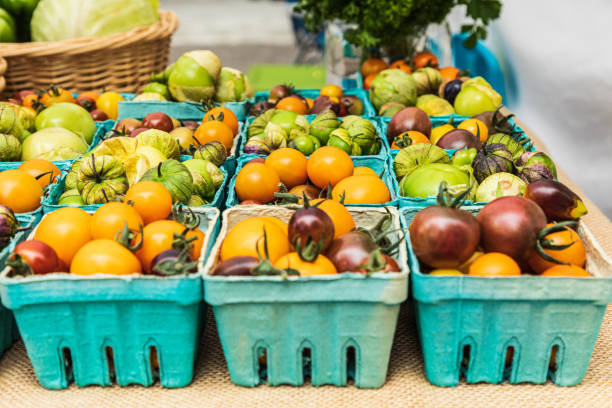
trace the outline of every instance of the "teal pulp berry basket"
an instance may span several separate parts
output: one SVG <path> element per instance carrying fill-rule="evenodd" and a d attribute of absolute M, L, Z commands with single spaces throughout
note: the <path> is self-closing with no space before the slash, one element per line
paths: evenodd
<path fill-rule="evenodd" d="M 14 321 L 13 314 L 0 303 L 0 356 L 6 351 L 19 336 L 17 328 Z M 19 231 L 11 240 L 8 246 L 4 248 L 0 251 L 0 267 L 4 269 L 4 263 L 11 253 L 17 244 L 24 240 L 25 240 L 29 233 L 28 229 L 23 231 Z M 34 212 L 26 214 L 17 214 L 16 216 L 19 222 L 21 228 L 27 227 L 30 228 L 34 227 L 39 220 L 42 212 L 39 210 Z"/>
<path fill-rule="evenodd" d="M 11 277 L 7 267 L 0 276 L 0 294 L 6 307 L 12 310 L 35 373 L 42 386 L 49 389 L 64 389 L 73 381 L 79 386 L 95 385 L 108 386 L 115 382 L 122 387 L 133 383 L 149 387 L 158 378 L 161 385 L 170 388 L 187 386 L 192 380 L 201 331 L 205 317 L 205 306 L 202 301 L 202 280 L 198 273 L 185 276 L 159 277 L 148 275 L 115 276 L 109 275 L 76 276 L 64 273 L 56 273 L 43 276 Z M 214 208 L 193 208 L 203 221 L 200 227 L 205 233 L 203 250 L 199 263 L 205 261 L 219 228 L 219 210 Z"/>
<path fill-rule="evenodd" d="M 369 99 L 368 91 L 356 88 L 344 89 L 344 95 L 349 95 L 358 97 L 361 101 L 363 105 L 363 113 L 359 116 L 368 117 L 376 117 L 376 112 Z M 298 95 L 314 100 L 320 95 L 320 90 L 316 89 L 297 89 L 295 91 Z M 268 100 L 269 96 L 269 92 L 265 91 L 266 92 L 256 92 L 255 94 L 253 103 L 263 102 Z"/>
<path fill-rule="evenodd" d="M 547 277 L 524 275 L 516 277 L 432 276 L 424 275 L 408 241 L 411 282 L 419 334 L 425 365 L 425 374 L 431 383 L 438 386 L 456 386 L 462 376 L 469 383 L 485 382 L 490 383 L 545 383 L 548 379 L 560 386 L 578 385 L 586 373 L 607 305 L 612 301 L 612 263 L 588 229 L 581 223 L 578 230 L 587 250 L 587 269 L 592 278 Z M 400 208 L 403 225 L 406 229 L 420 208 Z M 476 214 L 483 206 L 469 206 L 464 208 Z"/>
<path fill-rule="evenodd" d="M 65 183 L 66 175 L 63 175 L 55 184 L 51 186 L 41 201 L 44 213 L 48 213 L 55 210 L 69 205 L 58 204 L 60 196 L 65 192 Z M 230 174 L 225 164 L 220 167 L 220 169 L 224 176 L 224 180 L 222 184 L 216 192 L 211 204 L 206 204 L 201 207 L 215 207 L 221 209 L 225 202 L 226 194 L 226 188 L 230 181 Z M 94 211 L 102 205 L 100 204 L 93 204 L 91 205 L 77 206 L 87 211 Z M 181 156 L 181 161 L 185 161 L 191 159 L 191 156 Z"/>
<path fill-rule="evenodd" d="M 384 384 L 400 305 L 407 297 L 408 281 L 408 268 L 405 246 L 401 245 L 397 260 L 402 269 L 401 273 L 374 273 L 369 276 L 357 273 L 304 277 L 290 277 L 284 280 L 280 276 L 234 277 L 210 276 L 218 262 L 220 249 L 226 233 L 241 220 L 257 216 L 272 216 L 287 222 L 294 212 L 289 208 L 259 206 L 250 208 L 243 206 L 224 211 L 221 231 L 204 270 L 204 299 L 212 306 L 231 379 L 237 385 L 253 387 L 265 382 L 270 385 L 303 385 L 309 376 L 313 385 L 331 384 L 344 387 L 351 378 L 356 386 L 362 388 L 378 388 Z M 371 227 L 389 210 L 393 217 L 393 227 L 399 229 L 398 211 L 394 208 L 350 207 L 350 211 L 357 225 L 363 227 Z M 399 239 L 399 232 L 392 239 Z"/>
<path fill-rule="evenodd" d="M 413 207 L 417 206 L 422 207 L 436 204 L 436 197 L 433 196 L 425 198 L 415 197 L 405 197 L 400 194 L 399 181 L 393 176 L 396 182 L 398 202 L 399 207 Z M 460 124 L 464 120 L 469 119 L 468 117 L 456 115 L 451 115 L 443 117 L 429 117 L 432 123 L 432 127 L 440 126 L 451 121 L 456 125 Z M 509 121 L 516 131 L 521 133 L 522 146 L 528 151 L 536 151 L 532 141 L 525 133 L 523 129 L 516 125 L 513 118 L 510 118 Z M 400 149 L 389 149 L 389 166 L 394 176 L 394 161 Z M 378 118 L 385 135 L 387 130 L 388 125 L 391 118 L 385 117 Z M 487 203 L 483 202 L 473 202 L 469 201 L 464 202 L 468 205 L 483 205 Z M 459 149 L 444 149 L 450 157 Z"/>
<path fill-rule="evenodd" d="M 382 204 L 386 206 L 397 206 L 397 201 L 399 188 L 396 181 L 389 168 L 389 162 L 385 159 L 374 157 L 363 156 L 359 157 L 353 157 L 353 163 L 355 167 L 367 167 L 373 169 L 381 178 L 388 188 L 391 198 L 389 202 Z M 226 208 L 231 208 L 241 203 L 238 198 L 235 190 L 236 178 L 241 169 L 251 160 L 257 156 L 251 156 L 247 155 L 238 158 L 235 174 L 230 181 L 228 186 L 227 195 Z M 376 204 L 359 204 L 360 207 L 379 207 L 382 205 Z M 350 207 L 355 206 L 352 204 L 346 204 Z"/>
<path fill-rule="evenodd" d="M 158 112 L 162 112 L 178 120 L 192 120 L 196 119 L 201 120 L 204 115 L 201 103 L 191 102 L 157 101 L 132 101 L 137 96 L 134 94 L 125 94 L 125 101 L 120 101 L 119 104 L 118 120 L 125 118 L 134 117 L 134 118 L 143 117 L 150 113 Z M 233 112 L 239 120 L 244 121 L 248 115 L 249 110 L 253 102 L 254 98 L 250 98 L 240 102 L 229 102 L 222 104 L 217 104 L 217 106 L 224 106 Z"/>
<path fill-rule="evenodd" d="M 379 139 L 380 139 L 380 150 L 378 154 L 374 155 L 351 156 L 351 158 L 364 157 L 372 157 L 386 159 L 389 157 L 389 146 L 385 139 L 385 134 L 382 129 L 381 124 L 376 118 L 365 118 L 368 120 L 374 125 Z M 238 151 L 237 157 L 247 157 L 251 158 L 258 157 L 266 157 L 266 155 L 260 155 L 245 153 L 244 150 L 248 137 L 247 133 L 249 127 L 255 119 L 255 117 L 249 117 L 246 121 L 241 129 L 239 145 L 237 149 Z M 315 119 L 317 115 L 305 115 L 310 124 Z M 337 118 L 340 120 L 343 118 Z"/>

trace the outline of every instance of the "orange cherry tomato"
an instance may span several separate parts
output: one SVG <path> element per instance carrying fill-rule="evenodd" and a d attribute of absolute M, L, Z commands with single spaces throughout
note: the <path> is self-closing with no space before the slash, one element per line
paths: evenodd
<path fill-rule="evenodd" d="M 283 256 L 275 262 L 274 267 L 282 269 L 293 269 L 299 271 L 300 276 L 307 276 L 326 275 L 337 274 L 337 270 L 331 261 L 323 255 L 318 255 L 316 259 L 312 262 L 305 261 L 300 258 L 297 252 L 292 252 Z"/>
<path fill-rule="evenodd" d="M 311 205 L 315 206 L 325 212 L 331 219 L 334 226 L 334 232 L 335 230 L 334 239 L 356 228 L 355 223 L 348 209 L 338 201 L 326 199 L 315 199 L 311 201 Z"/>
<path fill-rule="evenodd" d="M 50 106 L 56 103 L 62 102 L 75 103 L 75 100 L 71 92 L 59 87 L 52 86 L 39 98 L 39 102 L 43 104 L 46 107 Z"/>
<path fill-rule="evenodd" d="M 153 181 L 140 181 L 129 188 L 124 198 L 124 203 L 132 203 L 134 208 L 140 215 L 145 225 L 154 221 L 166 219 L 170 215 L 172 208 L 172 197 L 166 188 L 160 183 Z"/>
<path fill-rule="evenodd" d="M 270 166 L 260 163 L 249 163 L 242 168 L 237 174 L 235 184 L 235 191 L 240 201 L 247 200 L 254 200 L 265 203 L 272 202 L 275 198 L 274 193 L 280 191 L 279 183 L 280 179 L 275 170 Z"/>
<path fill-rule="evenodd" d="M 126 224 L 130 230 L 136 232 L 145 225 L 142 218 L 135 208 L 125 203 L 119 202 L 109 202 L 99 207 L 93 215 L 91 221 L 91 235 L 93 239 L 103 239 L 115 240 L 119 232 L 123 230 Z"/>
<path fill-rule="evenodd" d="M 590 277 L 590 274 L 584 269 L 578 266 L 574 265 L 555 265 L 544 271 L 540 276 L 551 277 Z"/>
<path fill-rule="evenodd" d="M 550 240 L 553 245 L 571 245 L 567 248 L 559 250 L 545 249 L 546 254 L 561 262 L 580 267 L 583 267 L 586 261 L 586 252 L 584 244 L 578 234 L 568 226 L 565 230 L 548 234 L 545 239 Z M 548 261 L 541 257 L 537 251 L 534 251 L 528 261 L 530 268 L 537 274 L 541 273 L 559 264 Z M 554 224 L 548 224 L 549 227 Z"/>
<path fill-rule="evenodd" d="M 264 229 L 267 240 L 267 249 L 270 261 L 274 263 L 282 256 L 290 252 L 290 245 L 286 233 L 274 222 L 268 219 L 262 219 L 262 217 L 244 219 L 237 224 L 228 232 L 221 245 L 220 258 L 222 262 L 228 259 L 238 256 L 258 256 L 258 250 L 262 257 L 265 255 L 264 238 Z"/>
<path fill-rule="evenodd" d="M 77 275 L 88 275 L 101 274 L 122 275 L 139 274 L 143 271 L 141 264 L 137 257 L 129 250 L 114 240 L 106 239 L 98 239 L 89 242 L 79 249 L 75 255 L 70 266 L 70 273 Z"/>
<path fill-rule="evenodd" d="M 454 269 L 436 269 L 431 271 L 428 275 L 437 276 L 451 276 L 451 275 L 455 276 L 459 276 L 464 275 L 461 271 Z"/>
<path fill-rule="evenodd" d="M 304 100 L 297 96 L 290 96 L 282 99 L 278 102 L 275 108 L 280 110 L 284 110 L 291 111 L 304 115 L 308 114 L 309 109 L 307 105 Z"/>
<path fill-rule="evenodd" d="M 4 205 L 10 208 L 16 213 L 24 213 L 33 211 L 40 207 L 40 201 L 43 194 L 43 189 L 37 180 L 32 176 L 26 172 L 20 170 L 13 169 L 0 172 L 0 204 Z"/>
<path fill-rule="evenodd" d="M 53 248 L 59 257 L 66 265 L 70 265 L 74 256 L 80 248 L 92 239 L 91 234 L 91 222 L 92 216 L 82 209 L 74 207 L 63 207 L 48 214 L 42 219 L 35 232 L 34 239 L 44 242 Z"/>
<path fill-rule="evenodd" d="M 325 146 L 316 150 L 310 157 L 307 164 L 307 169 L 308 177 L 314 185 L 320 188 L 327 188 L 329 184 L 333 187 L 341 180 L 353 174 L 354 166 L 350 157 L 346 152 L 339 148 L 332 146 Z"/>
<path fill-rule="evenodd" d="M 229 109 L 225 107 L 216 107 L 209 110 L 204 116 L 202 123 L 214 120 L 220 121 L 224 123 L 229 126 L 232 131 L 234 136 L 238 135 L 239 129 L 239 123 L 237 118 L 235 114 Z M 221 114 L 223 115 L 222 119 L 220 120 Z"/>
<path fill-rule="evenodd" d="M 459 69 L 455 67 L 450 66 L 448 67 L 444 67 L 439 70 L 440 74 L 441 74 L 445 81 L 451 81 L 457 79 L 460 71 Z"/>
<path fill-rule="evenodd" d="M 409 63 L 404 60 L 398 60 L 394 62 L 388 67 L 391 69 L 400 69 L 405 72 L 409 74 L 413 73 L 412 72 L 412 69 L 409 64 Z"/>
<path fill-rule="evenodd" d="M 437 69 L 439 65 L 438 59 L 434 54 L 430 52 L 425 51 L 416 54 L 412 59 L 412 63 L 415 69 L 426 67 L 432 67 Z"/>
<path fill-rule="evenodd" d="M 38 179 L 37 180 L 42 187 L 55 183 L 56 179 L 61 173 L 58 167 L 50 161 L 45 159 L 35 158 L 37 159 L 31 159 L 24 162 L 17 169 L 23 171 Z M 43 176 L 40 176 L 45 173 L 50 173 Z"/>
<path fill-rule="evenodd" d="M 364 78 L 368 76 L 373 74 L 377 74 L 382 71 L 388 68 L 387 63 L 383 60 L 379 58 L 369 58 L 362 63 L 361 68 L 361 73 Z"/>
<path fill-rule="evenodd" d="M 365 176 L 351 176 L 344 179 L 337 183 L 332 190 L 332 198 L 337 201 L 341 201 L 344 197 L 344 204 L 383 204 L 390 201 L 390 193 L 388 187 L 380 178 L 367 175 Z"/>
<path fill-rule="evenodd" d="M 22 101 L 22 106 L 36 110 L 37 106 L 39 102 L 38 97 L 36 94 L 29 94 L 24 97 Z"/>
<path fill-rule="evenodd" d="M 371 176 L 378 177 L 378 174 L 372 169 L 368 167 L 360 166 L 359 167 L 355 167 L 353 171 L 353 176 L 363 176 L 367 175 Z"/>
<path fill-rule="evenodd" d="M 421 143 L 431 143 L 428 137 L 422 133 L 418 131 L 406 131 L 397 136 L 394 140 L 391 146 L 391 149 L 401 149 L 404 147 Z M 400 146 L 397 145 L 400 144 Z"/>
<path fill-rule="evenodd" d="M 469 268 L 468 275 L 481 276 L 519 276 L 521 273 L 520 267 L 512 258 L 505 254 L 496 252 L 491 252 L 480 256 L 475 260 Z"/>
<path fill-rule="evenodd" d="M 479 136 L 481 142 L 486 142 L 488 138 L 488 128 L 485 123 L 478 119 L 471 118 L 464 121 L 460 123 L 456 128 L 461 129 L 467 130 L 475 136 Z"/>
<path fill-rule="evenodd" d="M 77 101 L 84 98 L 90 98 L 94 100 L 95 102 L 100 97 L 100 93 L 96 91 L 86 91 L 81 93 L 80 93 L 77 98 Z"/>
<path fill-rule="evenodd" d="M 198 126 L 193 136 L 201 145 L 214 141 L 218 141 L 223 144 L 229 154 L 232 148 L 234 140 L 234 134 L 231 128 L 223 122 L 214 120 L 209 120 Z"/>
<path fill-rule="evenodd" d="M 377 77 L 378 73 L 374 73 L 376 74 L 371 74 L 363 78 L 363 87 L 365 90 L 369 90 L 373 81 Z"/>
<path fill-rule="evenodd" d="M 182 234 L 185 230 L 185 226 L 174 220 L 159 220 L 151 223 L 144 227 L 143 233 L 142 244 L 141 248 L 135 253 L 141 263 L 145 273 L 151 273 L 151 264 L 154 258 L 159 254 L 164 251 L 172 248 L 175 233 Z M 189 253 L 193 260 L 199 259 L 201 249 L 203 240 L 203 234 L 199 234 L 195 231 L 189 231 L 185 234 L 186 238 L 197 237 L 197 241 L 194 243 L 194 247 Z"/>
<path fill-rule="evenodd" d="M 331 97 L 339 98 L 343 96 L 343 92 L 342 88 L 337 85 L 331 84 L 323 87 L 320 91 L 320 95 L 323 95 Z"/>
<path fill-rule="evenodd" d="M 270 155 L 265 159 L 265 164 L 270 167 L 276 172 L 280 179 L 280 180 L 288 190 L 298 185 L 304 184 L 307 179 L 307 163 L 308 159 L 298 150 L 291 148 L 280 148 L 270 153 Z"/>
<path fill-rule="evenodd" d="M 321 191 L 318 187 L 308 184 L 304 184 L 293 187 L 289 192 L 289 193 L 297 197 L 298 197 L 298 204 L 303 204 L 303 197 L 305 194 L 308 199 L 315 199 L 320 197 Z"/>

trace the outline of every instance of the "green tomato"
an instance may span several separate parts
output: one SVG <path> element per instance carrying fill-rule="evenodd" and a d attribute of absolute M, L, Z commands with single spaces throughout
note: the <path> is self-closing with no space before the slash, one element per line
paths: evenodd
<path fill-rule="evenodd" d="M 161 95 L 164 99 L 168 100 L 172 98 L 172 97 L 167 86 L 164 84 L 157 82 L 152 82 L 148 84 L 147 84 L 143 90 L 143 93 L 155 93 Z"/>
<path fill-rule="evenodd" d="M 87 110 L 76 104 L 63 102 L 54 104 L 45 109 L 37 115 L 35 122 L 36 131 L 37 130 L 53 127 L 58 127 L 66 129 L 82 137 L 87 144 L 91 144 L 95 133 L 97 129 L 95 123 Z"/>
<path fill-rule="evenodd" d="M 86 205 L 83 199 L 77 189 L 66 190 L 59 198 L 58 205 L 82 206 Z"/>
<path fill-rule="evenodd" d="M 298 113 L 291 111 L 282 110 L 278 110 L 271 118 L 269 122 L 280 125 L 288 136 L 291 130 L 295 129 L 295 123 L 297 116 L 298 118 Z"/>
<path fill-rule="evenodd" d="M 23 141 L 22 146 L 21 160 L 24 161 L 36 158 L 43 158 L 49 160 L 69 160 L 76 159 L 83 155 L 87 150 L 88 146 L 80 136 L 66 129 L 54 127 L 50 127 L 36 132 L 29 136 Z"/>
<path fill-rule="evenodd" d="M 454 107 L 457 114 L 469 116 L 474 116 L 486 111 L 494 111 L 502 104 L 502 98 L 482 77 L 475 77 L 463 83 L 461 91 L 458 93 L 454 103 Z"/>
<path fill-rule="evenodd" d="M 4 9 L 0 7 L 0 42 L 14 42 L 17 40 L 16 29 L 16 25 L 14 20 L 12 16 Z"/>
<path fill-rule="evenodd" d="M 431 163 L 419 167 L 400 181 L 400 191 L 401 195 L 407 197 L 426 198 L 438 195 L 440 183 L 444 181 L 448 184 L 449 188 L 456 187 L 457 190 L 463 191 L 470 186 L 470 177 L 468 173 L 453 165 L 441 163 Z"/>
<path fill-rule="evenodd" d="M 463 148 L 465 149 L 458 150 L 454 153 L 451 159 L 451 163 L 456 166 L 471 165 L 477 153 L 477 148 Z"/>
<path fill-rule="evenodd" d="M 179 102 L 188 101 L 200 102 L 214 96 L 215 92 L 215 83 L 219 75 L 221 68 L 221 62 L 215 54 L 207 50 L 198 50 L 184 53 L 175 63 L 168 78 L 168 87 L 173 97 Z"/>
<path fill-rule="evenodd" d="M 289 143 L 289 147 L 295 148 L 306 156 L 311 155 L 314 151 L 320 147 L 320 142 L 316 137 L 309 135 L 302 135 L 295 138 Z"/>

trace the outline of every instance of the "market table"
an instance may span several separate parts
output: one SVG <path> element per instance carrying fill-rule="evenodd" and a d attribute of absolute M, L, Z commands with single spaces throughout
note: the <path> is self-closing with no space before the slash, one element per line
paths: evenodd
<path fill-rule="evenodd" d="M 587 373 L 581 385 L 574 387 L 558 387 L 549 382 L 544 385 L 521 384 L 517 385 L 462 384 L 454 388 L 441 388 L 430 385 L 424 375 L 423 364 L 410 305 L 406 304 L 402 310 L 391 357 L 387 383 L 383 388 L 375 390 L 328 386 L 314 387 L 307 385 L 300 387 L 285 386 L 271 387 L 264 385 L 254 388 L 239 387 L 231 384 L 211 312 L 208 318 L 195 378 L 191 386 L 181 389 L 164 389 L 158 385 L 148 388 L 140 386 L 102 388 L 95 386 L 80 388 L 74 386 L 62 391 L 48 391 L 38 384 L 22 343 L 18 341 L 0 360 L 0 406 L 13 408 L 43 406 L 47 408 L 62 407 L 161 407 L 280 407 L 284 406 L 343 407 L 433 407 L 438 408 L 477 407 L 612 407 L 612 306 L 608 308 Z M 560 171 L 559 178 L 584 199 L 590 213 L 583 218 L 607 254 L 612 255 L 612 224 L 590 200 Z M 528 133 L 538 150 L 544 150 L 542 143 L 520 120 L 519 125 Z"/>

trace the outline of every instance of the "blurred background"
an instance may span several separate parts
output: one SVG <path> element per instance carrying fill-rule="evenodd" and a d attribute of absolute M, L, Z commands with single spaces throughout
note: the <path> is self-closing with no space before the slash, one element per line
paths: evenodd
<path fill-rule="evenodd" d="M 604 51 L 604 40 L 612 35 L 609 18 L 612 14 L 612 2 L 601 0 L 583 2 L 546 0 L 542 1 L 513 0 L 504 2 L 501 18 L 492 24 L 486 45 L 496 56 L 504 75 L 506 90 L 506 105 L 543 140 L 557 162 L 602 210 L 612 218 L 612 189 L 611 175 L 612 139 L 607 121 L 612 117 L 612 105 L 608 98 L 612 91 L 612 56 Z M 265 83 L 268 78 L 252 78 L 258 74 L 256 67 L 262 64 L 290 64 L 296 61 L 309 64 L 320 64 L 322 57 L 315 37 L 296 37 L 291 18 L 291 5 L 283 1 L 259 0 L 162 0 L 162 8 L 173 10 L 179 15 L 181 26 L 173 38 L 172 60 L 176 59 L 182 52 L 198 48 L 211 48 L 225 64 L 249 73 L 250 81 Z M 458 10 L 448 19 L 454 31 L 458 30 L 464 12 Z M 325 82 L 324 68 L 309 70 L 315 81 Z"/>

